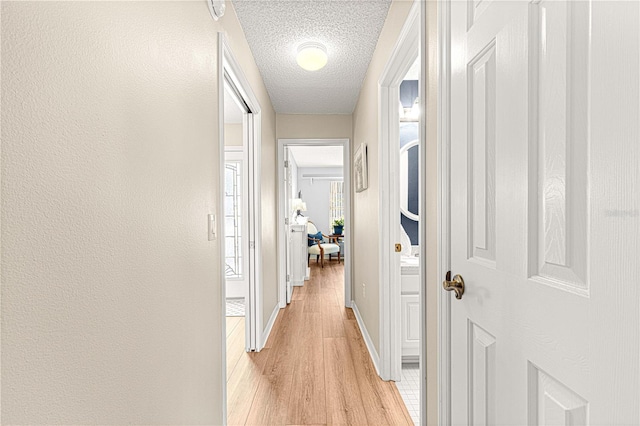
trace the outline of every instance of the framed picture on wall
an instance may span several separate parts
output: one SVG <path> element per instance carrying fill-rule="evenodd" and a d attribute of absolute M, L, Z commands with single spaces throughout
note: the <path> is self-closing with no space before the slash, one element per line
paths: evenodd
<path fill-rule="evenodd" d="M 354 159 L 355 183 L 355 188 L 356 192 L 362 192 L 368 188 L 368 178 L 367 155 L 367 148 L 365 144 L 361 143 L 358 147 L 355 152 Z"/>

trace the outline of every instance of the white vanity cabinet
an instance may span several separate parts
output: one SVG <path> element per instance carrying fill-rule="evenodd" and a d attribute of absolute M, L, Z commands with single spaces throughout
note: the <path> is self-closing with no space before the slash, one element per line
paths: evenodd
<path fill-rule="evenodd" d="M 403 362 L 417 362 L 420 348 L 420 307 L 418 294 L 402 294 L 401 299 L 402 331 L 402 356 Z"/>
<path fill-rule="evenodd" d="M 306 224 L 296 224 L 289 225 L 290 245 L 291 250 L 290 255 L 290 279 L 293 286 L 302 286 L 304 283 L 307 267 L 307 229 Z"/>

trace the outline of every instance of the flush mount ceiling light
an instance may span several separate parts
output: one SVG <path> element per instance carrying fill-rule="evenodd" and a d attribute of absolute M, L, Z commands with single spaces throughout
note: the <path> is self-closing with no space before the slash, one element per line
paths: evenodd
<path fill-rule="evenodd" d="M 226 6 L 225 4 L 225 0 L 208 0 L 207 2 L 211 16 L 216 21 L 224 15 Z"/>
<path fill-rule="evenodd" d="M 325 46 L 320 43 L 314 42 L 308 42 L 301 44 L 298 48 L 297 57 L 296 57 L 298 65 L 304 69 L 310 71 L 315 71 L 321 69 L 326 65 L 328 58 Z"/>

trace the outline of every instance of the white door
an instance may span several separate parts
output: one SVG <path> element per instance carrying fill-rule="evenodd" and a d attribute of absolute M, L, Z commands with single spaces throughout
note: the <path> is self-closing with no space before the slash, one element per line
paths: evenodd
<path fill-rule="evenodd" d="M 458 425 L 640 425 L 639 350 L 640 298 L 640 99 L 639 95 L 640 1 L 517 1 L 477 0 L 451 2 L 451 270 L 463 277 L 467 287 L 461 300 L 451 299 L 451 384 L 452 422 Z"/>
<path fill-rule="evenodd" d="M 291 249 L 293 234 L 290 228 L 292 218 L 291 201 L 293 197 L 293 184 L 292 167 L 290 167 L 290 154 L 289 149 L 286 145 L 284 148 L 285 172 L 285 210 L 288 222 L 285 228 L 285 239 L 286 276 L 286 302 L 288 305 L 291 301 L 293 288 L 292 283 L 292 251 Z"/>

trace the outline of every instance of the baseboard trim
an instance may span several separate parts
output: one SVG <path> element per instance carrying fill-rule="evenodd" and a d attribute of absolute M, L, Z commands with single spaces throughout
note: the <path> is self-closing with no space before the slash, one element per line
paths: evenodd
<path fill-rule="evenodd" d="M 351 301 L 351 309 L 353 310 L 354 314 L 367 348 L 371 359 L 373 363 L 377 374 L 380 375 L 380 371 L 379 362 L 380 364 L 379 356 L 376 350 L 372 340 L 369 334 L 362 318 L 360 314 L 355 301 Z"/>
<path fill-rule="evenodd" d="M 269 337 L 276 319 L 279 313 L 280 309 L 281 309 L 279 305 L 276 305 L 272 313 L 265 329 L 262 334 L 261 338 L 260 347 L 259 345 L 260 350 L 264 347 Z"/>

